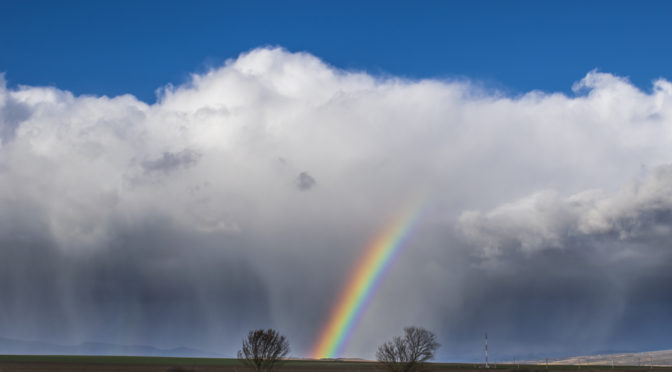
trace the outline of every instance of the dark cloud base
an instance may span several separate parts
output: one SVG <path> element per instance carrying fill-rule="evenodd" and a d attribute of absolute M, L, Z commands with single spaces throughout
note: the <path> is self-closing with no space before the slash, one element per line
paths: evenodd
<path fill-rule="evenodd" d="M 123 344 L 151 344 L 166 347 L 193 346 L 216 352 L 230 351 L 251 325 L 269 325 L 269 307 L 267 290 L 260 278 L 242 256 L 231 252 L 239 243 L 218 239 L 211 241 L 163 228 L 138 231 L 118 231 L 108 246 L 90 252 L 67 252 L 51 245 L 48 241 L 20 240 L 1 240 L 0 247 L 0 332 L 4 335 L 22 339 L 67 343 L 95 341 Z"/>

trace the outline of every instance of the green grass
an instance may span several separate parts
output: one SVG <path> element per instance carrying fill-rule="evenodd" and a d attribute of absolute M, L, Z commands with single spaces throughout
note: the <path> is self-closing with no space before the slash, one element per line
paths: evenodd
<path fill-rule="evenodd" d="M 171 357 L 121 356 L 83 356 L 61 355 L 0 355 L 0 363 L 34 363 L 91 365 L 95 364 L 106 365 L 146 365 L 169 366 L 235 366 L 240 365 L 238 360 L 233 358 L 205 358 Z M 596 366 L 557 365 L 537 365 L 497 364 L 497 370 L 531 371 L 542 372 L 553 370 L 558 371 L 566 370 L 581 371 L 609 370 L 613 368 L 609 365 Z M 296 366 L 307 367 L 344 367 L 357 368 L 357 366 L 371 366 L 370 362 L 332 360 L 289 360 L 281 364 L 288 367 Z M 471 370 L 484 370 L 480 364 L 466 363 L 432 363 L 435 369 L 454 370 L 458 369 Z M 650 367 L 622 366 L 615 366 L 614 370 L 649 371 Z M 672 367 L 654 367 L 658 372 L 667 371 L 672 372 Z M 493 364 L 490 369 L 495 369 Z"/>
<path fill-rule="evenodd" d="M 40 363 L 88 364 L 104 364 L 127 365 L 154 365 L 201 366 L 221 366 L 238 365 L 237 359 L 225 358 L 199 358 L 177 357 L 156 357 L 134 356 L 83 356 L 61 355 L 0 355 L 0 362 Z"/>
<path fill-rule="evenodd" d="M 125 356 L 84 356 L 62 355 L 0 355 L 0 363 L 6 362 L 31 363 L 47 363 L 80 364 L 139 365 L 193 366 L 237 366 L 241 364 L 236 358 L 213 358 L 167 357 Z M 355 367 L 359 365 L 370 365 L 370 362 L 327 360 L 323 361 L 319 360 L 289 360 L 282 363 L 283 366 L 313 366 L 317 367 L 332 366 L 344 366 Z"/>

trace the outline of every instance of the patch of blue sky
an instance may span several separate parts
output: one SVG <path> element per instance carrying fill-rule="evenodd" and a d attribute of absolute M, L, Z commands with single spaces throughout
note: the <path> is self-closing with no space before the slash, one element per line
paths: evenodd
<path fill-rule="evenodd" d="M 291 51 L 306 51 L 339 68 L 361 70 L 377 75 L 413 78 L 470 79 L 491 88 L 515 95 L 535 89 L 571 93 L 571 85 L 593 69 L 627 77 L 643 90 L 651 90 L 651 81 L 660 77 L 671 78 L 672 48 L 668 48 L 672 27 L 672 1 L 421 1 L 73 1 L 0 0 L 0 69 L 10 85 L 53 85 L 79 94 L 114 95 L 130 93 L 147 102 L 155 102 L 155 90 L 168 83 L 179 84 L 188 80 L 191 73 L 204 71 L 255 47 L 277 44 Z"/>

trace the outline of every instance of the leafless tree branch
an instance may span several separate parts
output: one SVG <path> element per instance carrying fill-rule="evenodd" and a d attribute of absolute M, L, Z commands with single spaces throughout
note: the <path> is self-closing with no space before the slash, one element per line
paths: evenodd
<path fill-rule="evenodd" d="M 425 362 L 433 358 L 434 352 L 440 345 L 436 340 L 435 334 L 423 328 L 415 327 L 405 327 L 403 337 L 398 336 L 380 346 L 377 351 L 376 355 L 379 363 L 385 369 L 392 372 L 419 372 L 424 370 Z"/>
<path fill-rule="evenodd" d="M 258 372 L 269 372 L 290 352 L 289 343 L 285 337 L 279 334 L 276 330 L 270 329 L 265 330 L 260 329 L 249 332 L 247 338 L 242 340 L 242 349 L 238 351 L 237 355 L 240 362 Z"/>

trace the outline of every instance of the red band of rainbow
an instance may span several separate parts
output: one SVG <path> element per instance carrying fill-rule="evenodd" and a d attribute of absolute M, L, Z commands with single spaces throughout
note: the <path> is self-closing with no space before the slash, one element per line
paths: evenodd
<path fill-rule="evenodd" d="M 367 246 L 362 257 L 358 262 L 354 275 L 346 285 L 332 312 L 328 322 L 323 329 L 312 354 L 313 358 L 335 358 L 340 356 L 358 322 L 376 291 L 384 274 L 389 268 L 410 234 L 420 214 L 422 204 L 421 200 L 411 203 L 399 214 L 386 225 Z"/>

